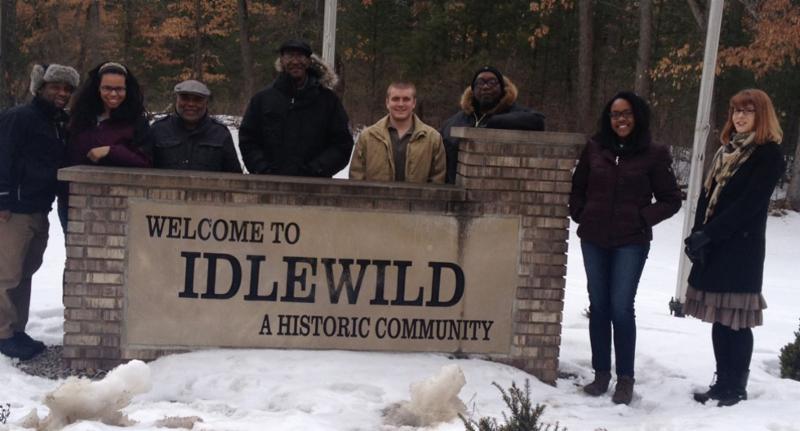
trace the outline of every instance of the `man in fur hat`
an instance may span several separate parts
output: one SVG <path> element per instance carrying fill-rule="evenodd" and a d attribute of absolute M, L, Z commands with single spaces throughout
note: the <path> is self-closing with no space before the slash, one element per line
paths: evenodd
<path fill-rule="evenodd" d="M 348 126 L 348 117 L 338 97 L 332 90 L 337 80 L 334 71 L 313 53 L 309 45 L 302 40 L 289 40 L 280 46 L 276 69 L 280 73 L 273 83 L 253 96 L 246 110 L 239 131 L 239 144 L 246 168 L 250 173 L 263 174 L 321 177 L 331 177 L 347 165 L 353 145 L 353 141 Z"/>
<path fill-rule="evenodd" d="M 508 77 L 504 77 L 500 71 L 491 66 L 485 66 L 476 71 L 469 87 L 463 92 L 460 103 L 461 111 L 450 118 L 442 125 L 440 132 L 443 138 L 447 156 L 447 166 L 446 183 L 455 183 L 457 161 L 458 155 L 458 139 L 450 136 L 451 127 L 481 127 L 499 129 L 532 130 L 540 131 L 544 129 L 544 115 L 528 108 L 517 105 L 518 89 Z"/>
<path fill-rule="evenodd" d="M 0 353 L 13 358 L 30 359 L 45 349 L 44 343 L 33 339 L 25 332 L 29 310 L 32 276 L 40 267 L 47 243 L 49 226 L 48 215 L 57 191 L 57 170 L 61 166 L 65 144 L 64 128 L 68 117 L 64 110 L 79 82 L 79 75 L 73 67 L 51 64 L 34 66 L 31 75 L 30 91 L 34 97 L 31 103 L 10 109 L 0 116 L 0 245 L 0 337 Z"/>

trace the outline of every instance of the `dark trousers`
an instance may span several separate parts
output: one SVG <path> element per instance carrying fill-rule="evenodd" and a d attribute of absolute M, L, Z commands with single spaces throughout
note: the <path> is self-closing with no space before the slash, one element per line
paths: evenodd
<path fill-rule="evenodd" d="M 586 273 L 590 305 L 590 321 L 589 325 L 593 368 L 596 372 L 606 372 L 611 370 L 611 358 L 612 326 L 616 369 L 617 376 L 634 376 L 634 361 L 636 334 L 634 303 L 639 281 L 649 252 L 649 244 L 630 245 L 611 248 L 600 247 L 587 241 L 581 241 L 581 245 Z"/>

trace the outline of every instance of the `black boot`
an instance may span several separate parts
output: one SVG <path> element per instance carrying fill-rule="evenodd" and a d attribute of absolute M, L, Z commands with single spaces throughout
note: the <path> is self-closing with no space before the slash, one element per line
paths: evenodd
<path fill-rule="evenodd" d="M 731 381 L 731 383 L 727 390 L 719 397 L 718 407 L 732 406 L 743 400 L 747 399 L 746 387 L 749 376 L 749 370 L 745 370 L 744 372 L 737 373 Z"/>
<path fill-rule="evenodd" d="M 708 390 L 704 392 L 695 392 L 693 395 L 694 400 L 700 403 L 705 404 L 710 399 L 715 400 L 719 400 L 727 390 L 728 380 L 727 373 L 719 369 L 715 374 L 715 381 L 710 385 Z"/>

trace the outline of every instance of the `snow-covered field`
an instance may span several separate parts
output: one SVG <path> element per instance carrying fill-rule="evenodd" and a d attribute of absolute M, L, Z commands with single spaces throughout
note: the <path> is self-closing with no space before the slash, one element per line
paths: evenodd
<path fill-rule="evenodd" d="M 531 380 L 533 400 L 547 405 L 545 420 L 576 430 L 762 430 L 779 431 L 800 430 L 800 382 L 779 378 L 778 354 L 781 347 L 793 339 L 800 315 L 800 302 L 796 269 L 800 240 L 800 214 L 794 213 L 769 220 L 764 292 L 770 307 L 765 313 L 765 325 L 755 330 L 755 345 L 748 400 L 728 409 L 694 403 L 689 393 L 709 384 L 714 369 L 709 325 L 690 318 L 682 319 L 669 316 L 667 302 L 674 294 L 683 215 L 679 214 L 658 226 L 637 297 L 638 336 L 635 395 L 631 406 L 615 406 L 608 395 L 597 398 L 585 397 L 579 387 L 591 378 L 588 320 L 581 313 L 588 303 L 580 252 L 572 226 L 560 368 L 566 375 L 577 376 L 560 379 L 555 387 Z M 459 364 L 467 379 L 459 395 L 473 416 L 500 416 L 504 406 L 492 381 L 508 387 L 513 380 L 522 385 L 529 375 L 513 368 L 480 360 L 450 360 L 443 354 L 403 354 L 333 351 L 257 350 L 207 350 L 161 358 L 149 364 L 153 388 L 135 398 L 124 411 L 138 423 L 129 429 L 156 429 L 155 421 L 168 416 L 199 416 L 203 421 L 195 424 L 193 430 L 375 430 L 404 429 L 383 424 L 382 410 L 393 403 L 409 399 L 409 383 L 431 377 L 447 364 Z M 35 277 L 29 333 L 49 344 L 60 344 L 63 326 L 60 283 L 64 259 L 63 240 L 54 212 L 51 217 L 51 236 L 44 266 Z M 8 358 L 0 357 L 0 405 L 11 405 L 10 429 L 35 407 L 42 418 L 47 412 L 42 397 L 63 383 L 29 376 L 16 369 Z M 68 425 L 67 430 L 110 430 L 119 428 L 91 420 Z M 427 428 L 440 431 L 465 429 L 458 419 Z"/>

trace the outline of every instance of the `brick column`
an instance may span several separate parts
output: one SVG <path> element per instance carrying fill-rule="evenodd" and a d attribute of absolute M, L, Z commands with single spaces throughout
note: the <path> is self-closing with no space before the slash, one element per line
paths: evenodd
<path fill-rule="evenodd" d="M 521 223 L 518 270 L 518 282 L 513 312 L 514 332 L 509 356 L 494 358 L 527 371 L 545 382 L 554 383 L 557 376 L 567 257 L 568 225 L 568 199 L 571 186 L 571 173 L 580 147 L 585 141 L 584 135 L 576 134 L 467 128 L 459 128 L 452 131 L 453 136 L 462 138 L 459 154 L 456 183 L 466 189 L 468 203 L 475 211 L 485 214 L 519 215 Z"/>

